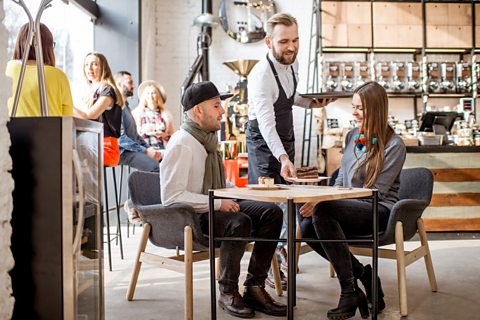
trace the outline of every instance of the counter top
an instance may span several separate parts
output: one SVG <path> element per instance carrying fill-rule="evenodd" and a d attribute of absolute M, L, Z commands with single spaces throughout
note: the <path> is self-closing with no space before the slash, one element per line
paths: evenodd
<path fill-rule="evenodd" d="M 480 146 L 459 146 L 446 145 L 442 146 L 406 146 L 407 153 L 469 153 L 480 152 Z"/>

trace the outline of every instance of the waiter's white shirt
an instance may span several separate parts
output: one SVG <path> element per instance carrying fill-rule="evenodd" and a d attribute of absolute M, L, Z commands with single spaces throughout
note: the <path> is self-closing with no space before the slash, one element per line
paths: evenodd
<path fill-rule="evenodd" d="M 268 60 L 265 57 L 257 63 L 252 70 L 248 78 L 248 103 L 249 107 L 248 114 L 249 120 L 257 119 L 260 131 L 274 157 L 277 159 L 283 154 L 287 154 L 276 130 L 276 125 L 274 108 L 274 104 L 277 100 L 279 96 L 279 89 Z M 312 99 L 300 97 L 298 92 L 294 92 L 294 84 L 292 72 L 290 66 L 293 66 L 295 76 L 298 84 L 298 62 L 296 59 L 292 65 L 284 65 L 278 62 L 269 50 L 268 56 L 272 62 L 278 74 L 279 79 L 288 99 L 295 93 L 294 104 L 308 109 Z"/>
<path fill-rule="evenodd" d="M 180 129 L 173 134 L 170 139 L 165 151 L 164 156 L 160 164 L 160 173 L 161 197 L 163 205 L 169 205 L 175 203 L 181 203 L 189 205 L 198 213 L 209 212 L 208 195 L 202 194 L 203 183 L 205 171 L 205 162 L 208 154 L 204 146 L 187 131 Z M 219 210 L 221 203 L 221 199 L 216 199 L 214 205 L 214 210 Z"/>

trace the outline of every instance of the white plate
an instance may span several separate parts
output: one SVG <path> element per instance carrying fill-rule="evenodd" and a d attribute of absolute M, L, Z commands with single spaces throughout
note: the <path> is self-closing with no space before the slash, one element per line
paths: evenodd
<path fill-rule="evenodd" d="M 325 177 L 321 176 L 323 177 L 313 178 L 296 178 L 298 177 L 290 178 L 286 179 L 287 181 L 295 183 L 317 183 L 321 181 L 330 179 L 330 177 Z"/>
<path fill-rule="evenodd" d="M 254 190 L 273 190 L 286 189 L 285 187 L 276 185 L 270 186 L 255 184 L 249 184 L 245 185 L 246 188 Z"/>

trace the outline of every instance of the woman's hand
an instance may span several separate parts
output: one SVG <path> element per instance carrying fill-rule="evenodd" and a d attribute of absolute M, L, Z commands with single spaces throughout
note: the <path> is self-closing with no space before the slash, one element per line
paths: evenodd
<path fill-rule="evenodd" d="M 306 217 L 304 218 L 310 217 L 312 216 L 314 207 L 315 207 L 318 202 L 306 202 L 299 210 L 301 216 Z"/>

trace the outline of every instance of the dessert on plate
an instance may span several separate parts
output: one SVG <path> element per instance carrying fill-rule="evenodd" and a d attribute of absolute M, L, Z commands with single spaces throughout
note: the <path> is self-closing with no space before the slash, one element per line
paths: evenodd
<path fill-rule="evenodd" d="M 308 179 L 317 178 L 319 177 L 318 172 L 318 168 L 315 166 L 311 166 L 309 167 L 305 167 L 297 168 L 296 170 L 298 179 Z"/>
<path fill-rule="evenodd" d="M 269 177 L 264 177 L 262 176 L 258 178 L 258 184 L 262 186 L 269 187 L 275 186 L 274 185 L 274 179 Z"/>

